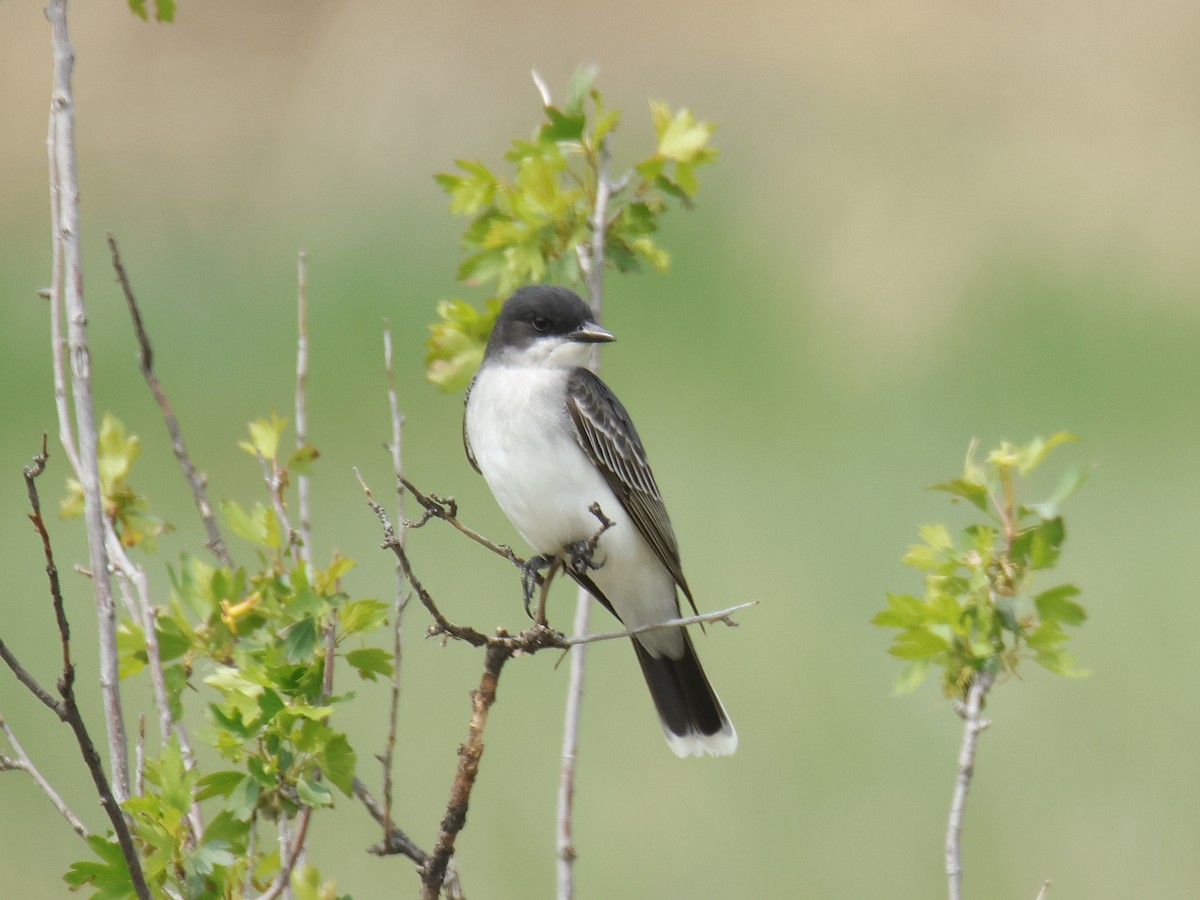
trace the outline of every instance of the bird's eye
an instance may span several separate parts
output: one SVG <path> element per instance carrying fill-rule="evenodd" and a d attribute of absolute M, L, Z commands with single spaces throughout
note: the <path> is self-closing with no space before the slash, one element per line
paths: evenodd
<path fill-rule="evenodd" d="M 532 324 L 535 330 L 539 332 L 544 332 L 548 330 L 550 323 L 548 319 L 544 316 L 537 316 L 532 320 Z"/>

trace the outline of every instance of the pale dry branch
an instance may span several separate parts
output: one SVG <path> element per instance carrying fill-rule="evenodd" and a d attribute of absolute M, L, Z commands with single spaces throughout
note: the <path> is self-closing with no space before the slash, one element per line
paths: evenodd
<path fill-rule="evenodd" d="M 390 691 L 388 725 L 381 762 L 383 769 L 383 828 L 386 842 L 393 826 L 392 814 L 394 753 L 398 726 L 399 704 L 401 689 L 401 669 L 404 641 L 403 619 L 411 594 L 407 591 L 403 568 L 398 559 L 395 566 L 395 592 L 393 600 L 393 667 Z M 403 544 L 405 537 L 405 489 L 401 479 L 403 475 L 402 433 L 404 418 L 399 408 L 393 360 L 392 336 L 390 324 L 385 318 L 383 329 L 384 358 L 391 429 L 391 441 L 388 449 L 391 456 L 397 496 L 397 516 L 400 526 L 395 539 Z"/>
<path fill-rule="evenodd" d="M 955 784 L 949 815 L 945 847 L 945 860 L 950 900 L 961 900 L 962 867 L 960 842 L 966 801 L 974 769 L 978 737 L 991 723 L 981 717 L 983 703 L 994 681 L 994 674 L 980 671 L 976 673 L 971 682 L 965 702 L 958 706 L 958 711 L 964 721 L 963 734 L 960 746 Z"/>
<path fill-rule="evenodd" d="M 303 250 L 298 253 L 297 266 L 297 356 L 295 397 L 296 437 L 297 449 L 303 449 L 308 443 L 307 405 L 307 389 L 309 346 L 308 329 L 308 296 L 307 254 Z M 297 480 L 297 491 L 299 512 L 300 556 L 310 570 L 312 563 L 311 536 L 310 493 L 309 477 L 301 473 Z"/>
<path fill-rule="evenodd" d="M 89 835 L 88 830 L 38 769 L 26 752 L 1 713 L 0 715 L 0 728 L 16 756 L 15 760 L 0 755 L 0 770 L 22 771 L 29 775 L 68 823 L 78 836 L 86 839 Z"/>
<path fill-rule="evenodd" d="M 74 104 L 71 82 L 75 56 L 68 36 L 66 0 L 52 0 L 45 10 L 51 25 L 54 74 L 47 142 L 51 156 L 51 207 L 57 214 L 54 229 L 56 263 L 50 303 L 62 303 L 65 310 L 71 391 L 74 402 L 76 446 L 68 443 L 67 455 L 73 459 L 83 492 L 92 586 L 98 621 L 99 670 L 98 679 L 102 695 L 113 793 L 120 803 L 129 797 L 128 747 L 120 694 L 116 632 L 117 628 L 104 535 L 104 515 L 99 479 L 97 451 L 98 440 L 91 388 L 91 359 L 87 336 L 87 314 L 84 300 L 79 192 L 76 165 L 74 130 Z M 60 435 L 70 437 L 70 425 L 60 420 Z M 59 403 L 60 416 L 67 404 Z"/>

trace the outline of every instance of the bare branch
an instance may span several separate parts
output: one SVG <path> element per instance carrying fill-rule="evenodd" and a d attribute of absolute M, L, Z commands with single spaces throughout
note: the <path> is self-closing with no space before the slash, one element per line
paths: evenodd
<path fill-rule="evenodd" d="M 423 900 L 436 900 L 441 890 L 449 861 L 453 854 L 456 838 L 465 824 L 471 792 L 478 773 L 479 763 L 484 750 L 483 735 L 490 709 L 495 701 L 498 682 L 503 667 L 512 654 L 512 649 L 497 645 L 490 645 L 485 654 L 484 669 L 478 689 L 472 693 L 472 712 L 466 742 L 459 748 L 459 764 L 451 789 L 450 797 L 433 852 L 421 869 Z M 503 636 L 503 631 L 497 631 L 497 637 Z"/>
<path fill-rule="evenodd" d="M 0 641 L 0 655 L 24 684 L 63 721 L 70 726 L 97 791 L 101 804 L 109 818 L 130 874 L 131 881 L 139 900 L 150 900 L 150 894 L 128 826 L 115 794 L 104 774 L 102 761 L 86 728 L 74 694 L 75 671 L 70 652 L 70 633 L 49 535 L 43 519 L 35 480 L 45 470 L 47 437 L 43 436 L 42 452 L 34 458 L 33 465 L 25 468 L 24 474 L 32 512 L 30 519 L 41 540 L 62 652 L 62 670 L 56 686 L 63 701 L 57 703 L 15 661 Z"/>
<path fill-rule="evenodd" d="M 187 450 L 180 426 L 165 392 L 153 367 L 153 352 L 132 287 L 122 261 L 115 238 L 110 232 L 107 236 L 113 267 L 124 294 L 139 348 L 139 368 L 159 408 L 170 438 L 173 452 L 192 491 L 193 500 L 208 535 L 206 546 L 225 567 L 234 568 L 235 564 L 228 551 L 207 495 L 207 481 L 205 475 L 196 469 Z"/>
<path fill-rule="evenodd" d="M 579 647 L 586 644 L 635 636 L 652 631 L 686 627 L 696 624 L 703 624 L 719 622 L 732 627 L 737 627 L 738 623 L 731 618 L 732 614 L 758 605 L 760 601 L 754 600 L 717 611 L 685 617 L 677 618 L 624 630 L 578 635 L 564 638 L 563 643 L 569 647 Z"/>
<path fill-rule="evenodd" d="M 275 879 L 266 891 L 257 898 L 257 900 L 276 900 L 288 886 L 291 874 L 300 857 L 306 841 L 307 833 L 313 810 L 306 806 L 302 810 L 297 820 L 297 829 L 294 838 L 289 839 L 284 828 L 284 817 L 280 818 L 281 835 L 280 840 L 284 846 L 281 850 L 281 868 Z"/>
<path fill-rule="evenodd" d="M 393 824 L 389 823 L 386 810 L 371 794 L 364 782 L 356 777 L 352 783 L 353 791 L 376 822 L 386 829 L 383 840 L 369 848 L 368 852 L 377 856 L 400 855 L 409 859 L 419 867 L 426 865 L 429 857 L 407 834 Z M 449 900 L 464 900 L 464 894 L 452 858 L 448 864 L 442 888 L 443 896 Z"/>
<path fill-rule="evenodd" d="M 1042 885 L 1035 900 L 1045 900 L 1052 885 L 1051 880 L 1046 880 Z"/>
<path fill-rule="evenodd" d="M 40 772 L 27 754 L 4 718 L 0 714 L 0 727 L 17 758 L 13 760 L 0 756 L 0 770 L 18 770 L 26 772 L 46 795 L 55 807 L 79 836 L 85 838 L 89 837 L 89 832 L 79 819 L 71 810 Z"/>
<path fill-rule="evenodd" d="M 570 658 L 556 810 L 557 899 L 570 900 L 574 895 L 573 865 L 577 854 L 573 838 L 573 803 L 579 740 L 579 731 L 586 673 L 586 650 L 581 645 Z M 596 195 L 591 218 L 591 240 L 586 249 L 580 247 L 579 258 L 587 285 L 591 310 L 596 321 L 601 322 L 603 309 L 603 292 L 608 202 L 615 188 L 609 177 L 609 152 L 607 140 L 603 139 L 597 149 L 596 170 L 597 178 Z M 582 634 L 588 630 L 592 598 L 581 585 L 577 592 L 573 627 L 576 634 Z M 599 371 L 598 347 L 592 347 L 589 369 Z"/>
<path fill-rule="evenodd" d="M 103 698 L 113 793 L 119 802 L 129 797 L 128 752 L 120 694 L 116 640 L 116 622 L 104 537 L 104 518 L 98 471 L 96 425 L 91 389 L 91 362 L 87 336 L 87 315 L 84 301 L 79 201 L 74 134 L 74 105 L 71 82 L 75 54 L 69 42 L 65 0 L 52 0 L 46 11 L 50 21 L 54 66 L 54 84 L 51 97 L 48 142 L 51 155 L 52 207 L 58 214 L 54 232 L 56 260 L 61 252 L 61 277 L 55 283 L 65 301 L 70 372 L 78 447 L 67 451 L 69 456 L 77 452 L 77 474 L 83 490 L 92 585 L 98 620 L 99 668 L 98 679 Z M 69 427 L 60 422 L 60 433 L 69 435 Z M 53 295 L 51 303 L 58 303 L 58 295 Z"/>
<path fill-rule="evenodd" d="M 392 813 L 393 791 L 393 769 L 401 687 L 401 668 L 404 642 L 403 619 L 411 595 L 406 589 L 406 583 L 402 564 L 397 560 L 395 570 L 395 593 L 393 601 L 393 668 L 389 706 L 388 726 L 381 761 L 383 769 L 383 817 L 384 843 L 388 841 L 393 825 Z M 385 319 L 383 329 L 384 357 L 391 428 L 391 442 L 389 447 L 397 490 L 397 517 L 401 524 L 395 539 L 403 546 L 405 538 L 405 489 L 401 480 L 403 472 L 402 435 L 404 420 L 399 408 L 393 362 L 391 324 Z"/>
<path fill-rule="evenodd" d="M 443 498 L 434 494 L 425 495 L 406 478 L 401 476 L 400 483 L 426 511 L 425 515 L 418 521 L 405 521 L 405 526 L 411 528 L 421 528 L 431 519 L 439 519 L 450 524 L 469 538 L 520 567 L 525 566 L 525 560 L 517 556 L 508 545 L 495 543 L 460 521 L 457 516 L 457 503 L 453 497 Z M 539 575 L 536 579 L 537 584 L 543 583 Z"/>
<path fill-rule="evenodd" d="M 945 858 L 950 900 L 961 900 L 962 867 L 960 841 L 966 802 L 974 767 L 978 736 L 991 724 L 980 716 L 984 700 L 994 681 L 994 674 L 980 671 L 976 673 L 972 680 L 965 703 L 961 704 L 958 711 L 964 720 L 963 734 L 958 757 L 958 766 L 948 823 L 945 848 Z"/>
<path fill-rule="evenodd" d="M 299 251 L 297 265 L 297 372 L 295 394 L 296 440 L 298 449 L 305 447 L 308 442 L 307 411 L 308 343 L 307 253 Z M 298 499 L 300 522 L 300 557 L 310 569 L 312 564 L 311 537 L 311 525 L 308 476 L 301 473 L 298 477 Z"/>

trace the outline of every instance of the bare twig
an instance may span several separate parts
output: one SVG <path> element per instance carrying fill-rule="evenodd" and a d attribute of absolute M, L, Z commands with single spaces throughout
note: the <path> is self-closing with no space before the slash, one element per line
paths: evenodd
<path fill-rule="evenodd" d="M 21 745 L 5 719 L 0 714 L 0 731 L 2 731 L 16 756 L 16 760 L 0 756 L 0 770 L 14 770 L 23 771 L 30 776 L 72 828 L 80 837 L 87 838 L 90 834 L 81 821 L 71 810 L 37 768 Z"/>
<path fill-rule="evenodd" d="M 393 602 L 393 668 L 389 706 L 388 725 L 381 762 L 383 769 L 383 815 L 384 843 L 388 841 L 393 825 L 392 813 L 393 795 L 393 769 L 401 687 L 401 668 L 404 640 L 403 619 L 411 594 L 407 591 L 403 568 L 397 559 L 395 570 L 395 592 Z M 391 324 L 385 319 L 383 329 L 384 357 L 391 428 L 391 441 L 389 446 L 397 492 L 397 518 L 401 525 L 395 539 L 403 545 L 405 537 L 405 489 L 401 480 L 403 472 L 402 433 L 404 419 L 399 408 L 393 362 Z"/>
<path fill-rule="evenodd" d="M 193 496 L 193 500 L 208 535 L 206 546 L 224 566 L 234 568 L 234 562 L 228 551 L 207 495 L 207 481 L 205 475 L 196 469 L 187 450 L 179 423 L 153 366 L 153 352 L 132 287 L 122 261 L 115 238 L 110 231 L 107 236 L 113 267 L 124 294 L 139 348 L 139 368 L 159 408 L 171 441 L 172 449 Z"/>
<path fill-rule="evenodd" d="M 948 823 L 945 848 L 946 870 L 950 900 L 961 900 L 962 867 L 960 841 L 966 801 L 974 768 L 978 736 L 991 723 L 980 716 L 985 697 L 994 681 L 994 677 L 991 673 L 980 671 L 974 675 L 964 703 L 960 704 L 958 710 L 964 721 L 963 734 L 958 757 L 958 766 Z"/>
<path fill-rule="evenodd" d="M 268 461 L 261 452 L 256 449 L 255 454 L 260 464 L 264 482 L 268 490 L 272 502 L 272 506 L 284 535 L 288 547 L 295 547 L 299 536 L 292 528 L 287 513 L 283 494 L 284 488 L 283 476 L 279 467 L 274 460 Z"/>
<path fill-rule="evenodd" d="M 425 495 L 406 478 L 401 476 L 399 480 L 404 489 L 426 510 L 421 519 L 414 521 L 405 520 L 405 528 L 421 528 L 431 519 L 439 519 L 446 522 L 477 543 L 520 567 L 525 564 L 525 560 L 517 556 L 511 548 L 506 545 L 493 542 L 459 520 L 457 516 L 457 503 L 453 497 L 443 498 L 434 494 Z M 535 579 L 535 583 L 541 584 L 542 580 L 539 574 Z"/>
<path fill-rule="evenodd" d="M 400 855 L 409 859 L 419 867 L 424 866 L 430 857 L 403 831 L 388 821 L 386 810 L 371 794 L 365 783 L 356 777 L 352 783 L 353 791 L 376 822 L 385 828 L 383 840 L 369 848 L 368 852 L 377 856 Z M 441 894 L 448 900 L 464 900 L 464 893 L 452 858 L 448 864 Z"/>
<path fill-rule="evenodd" d="M 663 621 L 633 628 L 599 633 L 579 634 L 563 638 L 565 646 L 577 648 L 586 644 L 623 638 L 628 638 L 652 631 L 686 627 L 697 624 L 721 623 L 735 628 L 739 624 L 731 618 L 732 614 L 758 605 L 759 601 L 755 600 L 743 603 L 721 610 Z"/>
<path fill-rule="evenodd" d="M 478 773 L 479 763 L 484 750 L 483 735 L 490 709 L 495 701 L 498 682 L 503 667 L 512 654 L 512 650 L 500 645 L 491 645 L 487 650 L 479 688 L 472 693 L 472 712 L 466 742 L 459 748 L 459 764 L 451 789 L 450 797 L 433 852 L 421 869 L 423 887 L 421 900 L 436 900 L 441 890 L 449 861 L 453 854 L 456 838 L 465 824 L 471 792 Z M 503 636 L 503 631 L 497 631 L 497 637 Z"/>
<path fill-rule="evenodd" d="M 114 792 L 105 776 L 101 759 L 83 721 L 74 693 L 75 671 L 70 652 L 70 631 L 49 536 L 43 519 L 35 480 L 44 471 L 47 458 L 46 438 L 43 434 L 42 452 L 34 457 L 33 465 L 25 468 L 24 473 L 32 513 L 30 519 L 41 541 L 62 653 L 62 670 L 56 686 L 62 701 L 55 701 L 0 641 L 0 655 L 21 682 L 62 721 L 70 726 L 104 809 L 112 825 L 128 869 L 133 887 L 140 900 L 149 900 L 150 894 L 129 829 Z"/>
<path fill-rule="evenodd" d="M 297 263 L 297 372 L 295 394 L 296 440 L 298 449 L 304 448 L 308 442 L 307 411 L 308 344 L 307 254 L 300 250 Z M 297 486 L 300 523 L 300 557 L 311 570 L 312 563 L 311 538 L 311 523 L 309 497 L 309 477 L 300 473 Z"/>
<path fill-rule="evenodd" d="M 52 305 L 60 302 L 59 288 L 66 313 L 71 383 L 78 446 L 67 455 L 77 452 L 77 475 L 83 491 L 92 583 L 98 622 L 99 668 L 98 679 L 103 699 L 113 794 L 121 802 L 129 796 L 128 750 L 120 694 L 115 614 L 104 537 L 104 517 L 97 461 L 97 434 L 91 390 L 91 363 L 87 337 L 87 315 L 84 301 L 79 201 L 74 134 L 74 104 L 71 85 L 74 57 L 67 29 L 66 0 L 52 0 L 46 10 L 50 22 L 54 65 L 54 84 L 51 98 L 48 143 L 51 152 L 52 208 L 59 214 L 55 226 L 56 260 L 61 252 L 61 276 L 52 287 Z M 70 427 L 60 421 L 60 434 L 70 434 Z"/>
<path fill-rule="evenodd" d="M 571 656 L 565 709 L 556 810 L 557 899 L 570 900 L 574 895 L 574 861 L 577 855 L 573 837 L 573 803 L 579 741 L 579 733 L 586 672 L 586 651 L 581 646 Z M 595 321 L 600 322 L 602 317 L 607 207 L 615 186 L 609 178 L 609 153 L 607 140 L 602 140 L 596 151 L 597 188 L 591 219 L 591 239 L 586 248 L 580 246 L 579 258 L 588 289 L 589 302 Z M 592 597 L 581 585 L 577 592 L 573 626 L 575 635 L 583 634 L 588 630 Z M 590 367 L 595 372 L 599 367 L 598 346 L 592 348 Z"/>
<path fill-rule="evenodd" d="M 285 819 L 280 816 L 281 868 L 275 879 L 265 892 L 259 896 L 256 900 L 275 900 L 289 887 L 291 875 L 303 851 L 313 810 L 306 806 L 301 811 L 297 819 L 296 832 L 294 837 L 288 834 L 284 825 Z"/>
<path fill-rule="evenodd" d="M 1046 880 L 1042 885 L 1035 900 L 1045 900 L 1052 885 L 1051 880 Z"/>

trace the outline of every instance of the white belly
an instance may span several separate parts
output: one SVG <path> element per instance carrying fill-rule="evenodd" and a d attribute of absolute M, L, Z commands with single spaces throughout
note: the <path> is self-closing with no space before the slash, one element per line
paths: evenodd
<path fill-rule="evenodd" d="M 573 424 L 561 405 L 568 370 L 559 369 L 498 367 L 485 370 L 474 383 L 466 412 L 466 425 L 474 458 L 503 512 L 537 553 L 558 554 L 567 544 L 593 536 L 600 524 L 587 508 L 594 501 L 615 524 L 602 536 L 594 561 L 601 566 L 590 574 L 627 627 L 657 623 L 680 615 L 673 580 L 575 438 Z M 651 652 L 676 656 L 682 649 L 682 638 L 677 629 L 646 633 L 639 639 Z M 475 436 L 486 433 L 495 438 L 485 443 Z"/>

